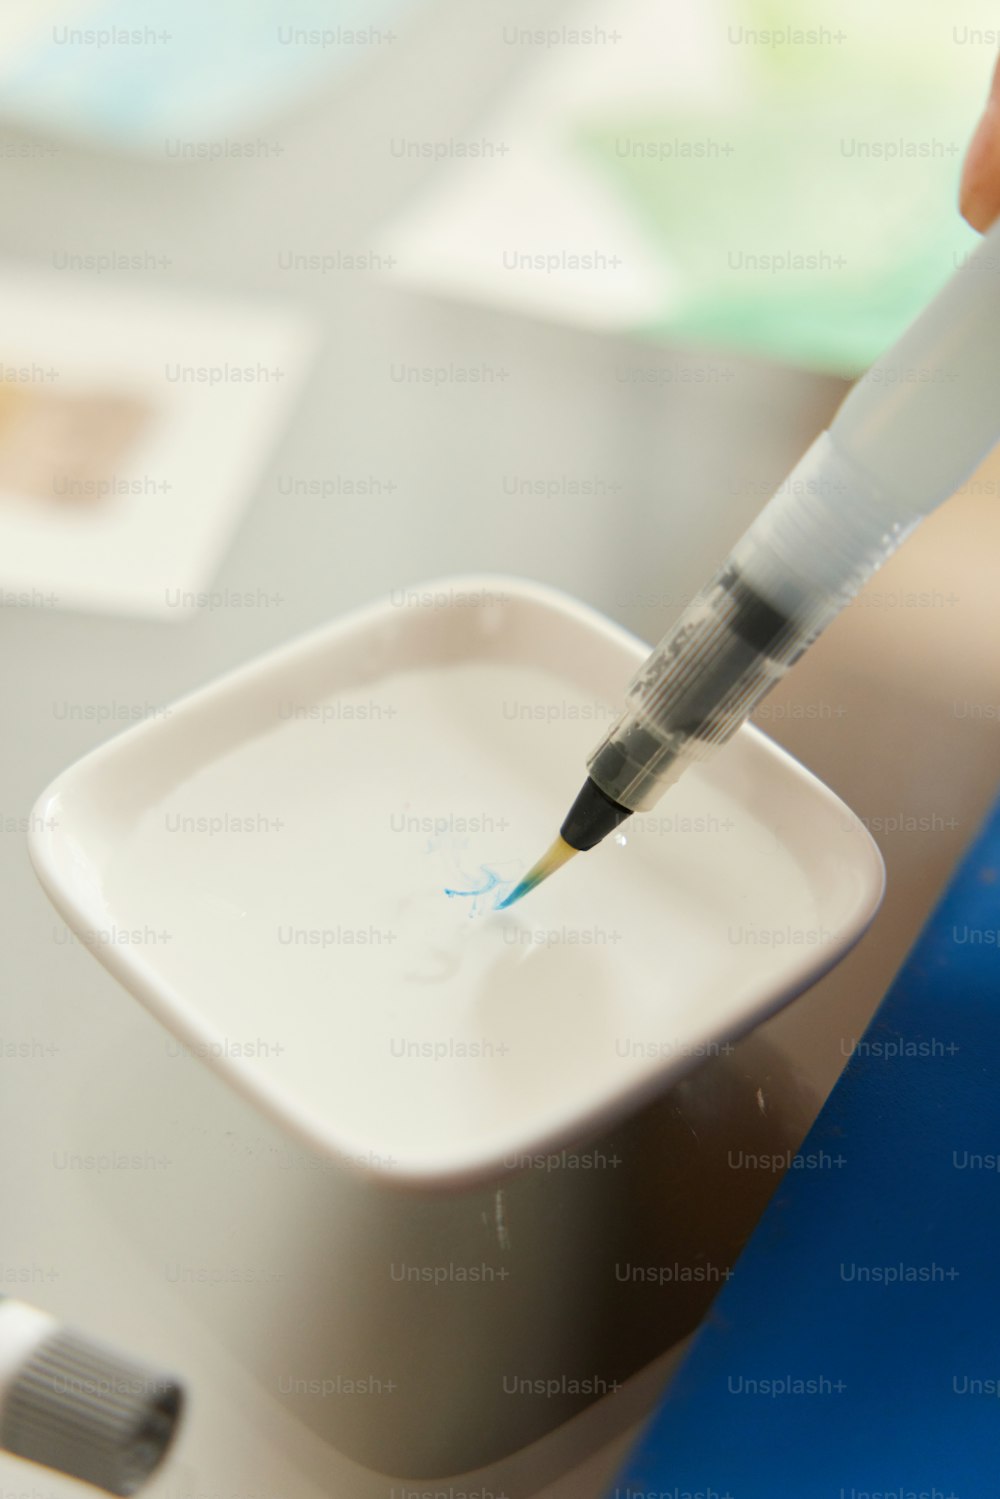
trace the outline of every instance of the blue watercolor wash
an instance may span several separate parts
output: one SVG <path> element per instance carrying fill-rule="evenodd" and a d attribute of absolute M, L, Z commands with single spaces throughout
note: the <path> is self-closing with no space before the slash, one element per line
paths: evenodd
<path fill-rule="evenodd" d="M 514 882 L 503 878 L 484 864 L 480 869 L 485 883 L 473 889 L 463 890 L 445 887 L 445 893 L 449 898 L 460 897 L 472 897 L 472 902 L 469 912 L 470 919 L 478 914 L 480 910 L 479 903 L 482 898 L 495 891 L 494 899 L 487 909 L 498 909 L 503 902 L 506 893 Z"/>

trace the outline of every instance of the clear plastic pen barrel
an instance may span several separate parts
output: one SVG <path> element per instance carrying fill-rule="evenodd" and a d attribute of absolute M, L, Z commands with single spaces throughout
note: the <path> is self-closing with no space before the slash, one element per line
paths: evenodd
<path fill-rule="evenodd" d="M 736 546 L 727 561 L 647 659 L 628 687 L 626 709 L 588 761 L 590 780 L 617 805 L 631 811 L 648 810 L 689 765 L 726 743 L 755 707 L 921 519 L 960 486 L 1000 436 L 1000 226 L 998 222 L 903 335 L 851 390 L 827 432 L 819 437 Z"/>
<path fill-rule="evenodd" d="M 734 549 L 724 565 L 649 656 L 628 687 L 625 710 L 588 762 L 589 775 L 610 798 L 633 811 L 649 809 L 688 766 L 727 742 L 756 706 L 902 540 L 910 524 L 890 519 L 859 478 L 825 433 Z"/>

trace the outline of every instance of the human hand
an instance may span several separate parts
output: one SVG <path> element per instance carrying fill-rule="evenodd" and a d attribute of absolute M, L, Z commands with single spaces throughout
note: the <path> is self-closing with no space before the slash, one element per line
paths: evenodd
<path fill-rule="evenodd" d="M 987 103 L 967 150 L 962 171 L 960 191 L 960 211 L 971 226 L 984 233 L 1000 215 L 1000 59 L 993 74 Z"/>

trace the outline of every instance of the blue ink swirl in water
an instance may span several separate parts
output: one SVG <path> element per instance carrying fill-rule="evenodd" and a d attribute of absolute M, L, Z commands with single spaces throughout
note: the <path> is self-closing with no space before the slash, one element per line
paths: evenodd
<path fill-rule="evenodd" d="M 472 902 L 469 912 L 470 918 L 479 914 L 481 898 L 495 891 L 494 899 L 487 909 L 496 909 L 501 903 L 509 889 L 513 887 L 514 881 L 503 878 L 487 866 L 483 865 L 481 871 L 484 882 L 476 888 L 464 890 L 445 887 L 445 893 L 449 898 L 460 897 L 472 897 Z"/>

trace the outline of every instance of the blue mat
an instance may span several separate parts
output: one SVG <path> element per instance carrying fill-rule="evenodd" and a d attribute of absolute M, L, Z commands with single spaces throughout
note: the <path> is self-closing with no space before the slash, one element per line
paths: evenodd
<path fill-rule="evenodd" d="M 618 1499 L 864 1499 L 996 1499 L 1000 1494 L 1000 810 L 998 804 L 910 955 L 801 1150 L 842 1158 L 840 1169 L 789 1172 L 722 1292 L 679 1375 L 611 1493 Z"/>

